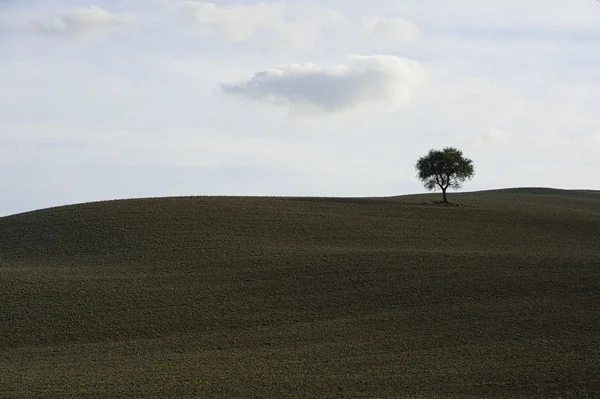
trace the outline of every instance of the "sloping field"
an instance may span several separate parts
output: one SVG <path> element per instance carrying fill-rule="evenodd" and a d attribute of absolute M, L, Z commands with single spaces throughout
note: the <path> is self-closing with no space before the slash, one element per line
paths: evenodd
<path fill-rule="evenodd" d="M 439 196 L 422 195 L 375 199 L 305 198 L 173 198 L 114 201 L 55 208 L 0 218 L 0 398 L 135 398 L 249 397 L 446 398 L 592 398 L 600 395 L 600 192 L 522 189 L 451 195 L 454 206 L 432 204 Z"/>

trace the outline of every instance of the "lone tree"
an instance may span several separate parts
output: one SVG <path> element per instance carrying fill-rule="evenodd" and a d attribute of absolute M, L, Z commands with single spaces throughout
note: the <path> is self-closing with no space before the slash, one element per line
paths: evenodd
<path fill-rule="evenodd" d="M 426 156 L 419 158 L 415 166 L 418 172 L 418 177 L 423 183 L 426 189 L 430 190 L 434 190 L 438 187 L 442 190 L 444 203 L 448 203 L 446 192 L 447 188 L 459 189 L 466 180 L 470 180 L 474 175 L 474 169 L 472 160 L 464 157 L 461 151 L 455 148 L 449 147 L 440 150 L 430 150 Z"/>

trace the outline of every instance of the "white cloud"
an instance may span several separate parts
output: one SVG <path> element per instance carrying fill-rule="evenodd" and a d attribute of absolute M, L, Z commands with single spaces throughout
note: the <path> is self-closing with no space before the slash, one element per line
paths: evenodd
<path fill-rule="evenodd" d="M 268 34 L 275 44 L 294 44 L 302 46 L 311 46 L 323 30 L 330 27 L 344 25 L 347 21 L 337 12 L 307 8 L 289 7 L 283 3 L 267 2 L 260 2 L 248 5 L 235 4 L 231 5 L 200 1 L 187 1 L 179 8 L 185 20 L 193 25 L 198 33 L 204 36 L 214 36 L 221 37 L 234 42 L 245 42 L 255 38 L 261 34 Z"/>
<path fill-rule="evenodd" d="M 395 17 L 389 17 L 378 16 L 374 17 L 365 17 L 362 21 L 362 27 L 365 33 L 369 36 L 390 41 L 405 41 L 413 39 L 418 34 L 419 30 L 417 26 L 411 22 L 401 18 Z"/>
<path fill-rule="evenodd" d="M 261 30 L 267 29 L 274 24 L 281 24 L 283 18 L 281 5 L 262 3 L 247 6 L 241 5 L 235 5 L 227 7 L 223 7 L 218 4 L 199 1 L 191 1 L 185 3 L 181 8 L 182 13 L 188 21 L 193 23 L 201 34 L 206 35 L 222 35 L 231 40 L 236 42 L 240 42 L 248 40 Z"/>
<path fill-rule="evenodd" d="M 255 73 L 250 79 L 237 83 L 221 85 L 225 94 L 241 96 L 252 100 L 291 107 L 297 111 L 312 111 L 333 112 L 348 109 L 367 103 L 378 103 L 395 108 L 409 103 L 411 89 L 423 79 L 425 73 L 417 62 L 404 58 L 388 55 L 375 55 L 371 56 L 350 56 L 345 64 L 332 66 L 321 66 L 314 64 L 301 64 L 288 65 Z"/>
<path fill-rule="evenodd" d="M 328 44 L 332 49 L 362 45 L 368 48 L 368 43 L 405 43 L 415 38 L 419 30 L 417 26 L 408 20 L 393 16 L 361 16 L 351 17 L 330 9 L 308 5 L 301 5 L 290 2 L 259 2 L 248 4 L 237 4 L 202 1 L 185 1 L 179 6 L 179 10 L 184 19 L 193 27 L 193 31 L 202 36 L 219 38 L 238 43 L 246 43 L 252 41 L 262 41 L 279 48 L 311 48 Z"/>
<path fill-rule="evenodd" d="M 114 14 L 101 8 L 93 6 L 85 8 L 79 8 L 72 11 L 59 14 L 49 18 L 42 18 L 35 20 L 32 24 L 36 32 L 43 35 L 52 36 L 57 36 L 78 37 L 102 34 L 105 34 L 116 29 L 131 25 L 137 20 L 132 14 Z"/>

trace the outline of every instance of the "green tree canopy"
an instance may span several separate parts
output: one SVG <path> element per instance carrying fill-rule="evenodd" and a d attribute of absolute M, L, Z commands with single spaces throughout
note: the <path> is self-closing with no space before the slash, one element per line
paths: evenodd
<path fill-rule="evenodd" d="M 448 203 L 446 191 L 448 188 L 459 189 L 466 180 L 470 180 L 474 175 L 473 160 L 463 157 L 462 151 L 452 147 L 447 147 L 442 150 L 430 150 L 426 156 L 419 158 L 415 166 L 418 173 L 418 177 L 423 183 L 426 189 L 430 190 L 434 190 L 439 187 L 442 191 L 443 195 L 443 202 Z"/>

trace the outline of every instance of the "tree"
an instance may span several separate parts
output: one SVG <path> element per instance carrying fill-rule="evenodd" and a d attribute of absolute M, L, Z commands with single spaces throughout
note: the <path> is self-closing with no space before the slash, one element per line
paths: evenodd
<path fill-rule="evenodd" d="M 461 151 L 455 148 L 447 147 L 442 150 L 430 150 L 426 156 L 419 158 L 415 166 L 418 173 L 418 177 L 423 183 L 426 189 L 430 190 L 434 190 L 438 187 L 442 190 L 444 203 L 448 203 L 446 192 L 447 188 L 459 189 L 466 180 L 470 180 L 474 175 L 474 169 L 472 160 L 464 157 Z"/>

